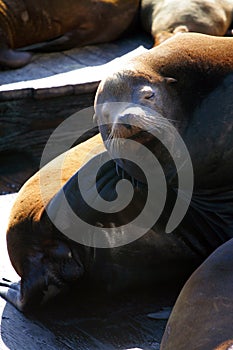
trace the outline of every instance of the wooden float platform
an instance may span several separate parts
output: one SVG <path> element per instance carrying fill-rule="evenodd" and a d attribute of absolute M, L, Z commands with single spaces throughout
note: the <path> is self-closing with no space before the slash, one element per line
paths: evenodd
<path fill-rule="evenodd" d="M 58 53 L 42 54 L 35 54 L 31 63 L 20 69 L 0 72 L 0 193 L 4 194 L 17 191 L 25 181 L 29 177 L 38 169 L 44 147 L 50 135 L 60 123 L 76 112 L 93 105 L 95 93 L 101 79 L 121 65 L 123 61 L 135 55 L 142 53 L 152 46 L 151 38 L 142 33 L 138 33 L 111 43 L 84 47 Z M 79 132 L 82 136 L 82 131 L 90 130 L 77 140 L 78 143 L 95 134 L 97 129 L 92 120 L 92 112 L 84 118 L 80 117 Z"/>
<path fill-rule="evenodd" d="M 55 301 L 36 314 L 25 316 L 0 297 L 0 350 L 42 350 L 117 350 L 135 349 L 142 350 L 159 350 L 160 342 L 167 320 L 152 320 L 146 314 L 159 310 L 161 307 L 173 305 L 178 293 L 167 289 L 160 290 L 159 286 L 154 290 L 137 292 L 112 298 L 97 297 L 92 289 L 90 296 L 84 296 L 73 293 L 68 298 Z M 10 209 L 17 194 L 0 195 L 0 211 L 1 215 L 0 240 L 1 259 L 0 264 L 0 276 L 16 282 L 19 278 L 11 266 L 6 249 L 5 234 Z"/>

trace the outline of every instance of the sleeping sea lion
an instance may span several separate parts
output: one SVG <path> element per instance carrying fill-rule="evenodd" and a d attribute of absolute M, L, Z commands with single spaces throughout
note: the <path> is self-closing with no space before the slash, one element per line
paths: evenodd
<path fill-rule="evenodd" d="M 232 302 L 233 296 L 233 259 L 232 255 L 233 247 L 233 241 L 232 239 L 215 250 L 197 270 L 192 275 L 183 288 L 177 300 L 165 330 L 161 346 L 161 350 L 177 349 L 178 350 L 194 349 L 203 350 L 229 350 L 233 348 L 232 322 L 233 316 L 233 306 Z"/>
<path fill-rule="evenodd" d="M 13 266 L 21 277 L 21 283 L 14 286 L 2 281 L 0 294 L 18 308 L 23 311 L 42 304 L 49 298 L 76 285 L 113 292 L 132 287 L 147 286 L 153 283 L 183 283 L 211 252 L 233 236 L 232 201 L 233 139 L 232 134 L 233 120 L 232 115 L 233 71 L 233 39 L 221 38 L 189 33 L 180 34 L 130 61 L 102 82 L 97 92 L 95 103 L 95 113 L 107 151 L 98 135 L 68 152 L 69 157 L 64 165 L 60 182 L 60 166 L 56 168 L 57 160 L 43 168 L 23 186 L 12 210 L 7 233 L 8 252 Z M 155 166 L 147 162 L 156 159 Z M 194 187 L 190 180 L 194 174 Z M 84 161 L 85 155 L 89 156 L 89 161 Z M 184 138 L 181 143 L 178 133 Z M 190 168 L 190 155 L 193 164 Z"/>
<path fill-rule="evenodd" d="M 222 36 L 226 34 L 228 29 L 229 28 L 233 18 L 233 0 L 178 0 L 180 1 L 172 0 L 142 0 L 141 7 L 141 17 L 142 25 L 146 31 L 153 35 L 155 45 L 157 45 L 178 32 L 194 32 L 218 36 Z"/>
<path fill-rule="evenodd" d="M 50 41 L 40 46 L 40 50 L 47 51 L 57 51 L 86 45 L 111 41 L 119 37 L 131 24 L 137 12 L 139 4 L 139 0 L 69 0 L 64 2 L 63 0 L 37 0 L 33 2 L 30 0 L 1 0 L 0 5 L 0 66 L 10 68 L 18 68 L 27 64 L 31 58 L 31 52 L 21 52 L 16 49 L 43 42 Z"/>

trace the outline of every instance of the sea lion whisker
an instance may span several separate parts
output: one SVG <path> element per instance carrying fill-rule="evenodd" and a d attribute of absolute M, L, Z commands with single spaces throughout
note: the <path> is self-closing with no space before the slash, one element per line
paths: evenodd
<path fill-rule="evenodd" d="M 160 132 L 162 128 L 162 132 L 165 128 L 170 127 L 171 129 L 171 122 L 167 120 L 164 118 L 156 118 L 156 119 L 152 117 L 150 118 L 143 119 L 138 122 L 138 126 L 142 128 L 143 129 L 147 129 L 144 131 L 148 130 L 148 132 L 152 131 L 156 131 Z"/>
<path fill-rule="evenodd" d="M 119 166 L 116 162 L 115 164 L 116 172 L 118 176 L 120 176 L 119 171 Z"/>
<path fill-rule="evenodd" d="M 149 122 L 149 125 L 164 126 L 168 126 L 172 123 L 176 121 L 175 120 L 164 118 L 166 117 L 161 117 L 161 118 L 156 117 L 156 118 L 152 116 L 150 117 L 146 116 L 148 117 L 146 118 L 141 121 L 143 125 L 144 124 L 148 124 Z"/>
<path fill-rule="evenodd" d="M 146 113 L 143 115 L 143 119 L 142 120 L 144 121 L 149 120 L 150 122 L 157 121 L 162 121 L 166 123 L 168 123 L 174 121 L 175 121 L 175 120 L 171 118 L 165 117 L 162 113 L 156 112 L 157 113 L 149 114 L 151 113 Z"/>
<path fill-rule="evenodd" d="M 109 138 L 105 140 L 104 143 L 107 149 L 109 149 L 111 147 L 112 143 L 112 138 Z"/>
<path fill-rule="evenodd" d="M 135 179 L 132 175 L 131 178 L 131 182 L 133 186 L 134 188 L 135 186 Z"/>
<path fill-rule="evenodd" d="M 105 143 L 106 143 L 106 145 L 107 149 L 110 151 L 111 155 L 116 141 L 117 139 L 115 137 L 111 136 L 112 137 L 108 137 Z"/>

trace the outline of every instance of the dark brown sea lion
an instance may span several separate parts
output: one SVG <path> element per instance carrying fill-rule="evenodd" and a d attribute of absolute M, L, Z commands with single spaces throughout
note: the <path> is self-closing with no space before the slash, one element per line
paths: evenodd
<path fill-rule="evenodd" d="M 66 1 L 58 0 L 49 0 L 32 2 L 31 0 L 2 0 L 0 3 L 0 66 L 11 68 L 16 68 L 21 67 L 29 62 L 32 55 L 28 52 L 20 52 L 15 49 L 54 39 L 56 40 L 41 45 L 40 49 L 48 51 L 63 50 L 84 45 L 112 41 L 121 35 L 131 24 L 138 10 L 139 0 L 70 0 Z"/>
<path fill-rule="evenodd" d="M 211 255 L 192 275 L 183 288 L 178 298 L 166 327 L 161 346 L 161 350 L 168 350 L 172 349 L 183 350 L 189 349 L 208 350 L 231 350 L 233 347 L 232 323 L 233 319 L 233 305 L 232 301 L 233 297 L 233 240 L 231 239 L 216 250 Z"/>
<path fill-rule="evenodd" d="M 21 277 L 21 283 L 15 286 L 2 281 L 0 294 L 21 310 L 43 303 L 48 298 L 75 285 L 79 287 L 89 285 L 93 289 L 102 288 L 113 291 L 134 286 L 147 286 L 152 283 L 183 283 L 194 270 L 212 251 L 232 237 L 232 172 L 233 168 L 232 107 L 233 40 L 196 34 L 180 34 L 132 60 L 118 71 L 101 83 L 96 97 L 95 112 L 108 152 L 104 148 L 99 136 L 69 151 L 70 158 L 64 166 L 62 181 L 57 184 L 56 178 L 60 179 L 59 168 L 54 170 L 54 164 L 49 164 L 27 182 L 21 190 L 12 211 L 7 234 L 9 256 L 15 269 Z M 189 208 L 184 218 L 180 214 L 191 196 L 189 178 L 193 175 L 186 171 L 190 156 L 182 149 L 183 143 L 176 143 L 175 125 L 186 144 L 192 158 L 194 178 L 194 190 Z M 142 144 L 147 146 L 153 159 L 159 159 L 155 167 L 147 163 L 147 154 L 140 169 L 135 164 L 142 154 Z M 167 227 L 177 206 L 176 216 L 169 231 Z M 86 152 L 90 156 L 90 149 L 92 158 L 82 166 Z M 116 157 L 105 162 L 105 157 L 114 153 Z M 133 196 L 121 207 L 129 193 Z M 77 172 L 64 184 L 76 167 Z M 161 194 L 166 185 L 165 201 Z M 151 187 L 151 176 L 154 181 L 155 189 Z M 165 175 L 161 176 L 159 162 Z M 159 214 L 159 220 L 151 220 Z M 100 145 L 101 149 L 95 150 L 96 145 Z M 122 157 L 125 146 L 129 146 Z M 123 202 L 118 202 L 122 194 Z M 134 224 L 138 217 L 142 220 Z M 159 140 L 162 134 L 164 143 Z M 95 177 L 94 167 L 98 170 Z M 76 218 L 82 218 L 81 224 Z M 157 137 L 152 133 L 157 130 Z"/>
<path fill-rule="evenodd" d="M 233 19 L 233 0 L 178 0 L 180 1 L 172 0 L 142 0 L 141 7 L 141 18 L 143 27 L 153 36 L 155 45 L 159 44 L 176 33 L 181 32 L 194 32 L 212 35 L 221 36 L 225 35 Z"/>
<path fill-rule="evenodd" d="M 114 153 L 115 157 L 125 146 L 124 139 L 131 139 L 147 146 L 157 158 L 162 165 L 167 178 L 169 190 L 175 190 L 178 186 L 173 182 L 176 171 L 173 160 L 168 155 L 166 150 L 151 133 L 152 129 L 157 129 L 159 133 L 165 133 L 165 139 L 172 139 L 172 135 L 169 131 L 168 121 L 176 126 L 188 149 L 192 160 L 194 176 L 194 189 L 189 209 L 181 224 L 172 233 L 172 237 L 183 242 L 186 247 L 184 251 L 196 261 L 204 259 L 217 247 L 232 237 L 233 231 L 232 209 L 233 195 L 233 183 L 232 178 L 233 164 L 232 160 L 233 144 L 232 132 L 233 124 L 232 99 L 233 87 L 233 40 L 229 38 L 223 38 L 191 33 L 179 34 L 156 47 L 130 61 L 127 65 L 110 76 L 100 84 L 96 98 L 96 115 L 102 135 L 108 149 L 110 153 Z M 123 168 L 125 172 L 142 181 L 141 175 L 133 165 L 125 160 L 117 159 L 119 166 Z M 134 145 L 134 153 L 139 152 L 139 148 Z M 147 108 L 153 109 L 154 113 L 148 112 Z M 112 141 L 109 149 L 108 141 Z M 161 240 L 167 238 L 163 235 Z M 114 106 L 117 101 L 119 106 Z"/>

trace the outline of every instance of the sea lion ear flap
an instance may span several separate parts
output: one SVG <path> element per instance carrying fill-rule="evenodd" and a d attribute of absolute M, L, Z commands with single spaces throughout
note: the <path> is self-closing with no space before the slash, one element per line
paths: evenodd
<path fill-rule="evenodd" d="M 175 78 L 169 77 L 164 77 L 164 81 L 169 85 L 176 83 L 177 83 L 177 80 Z"/>

